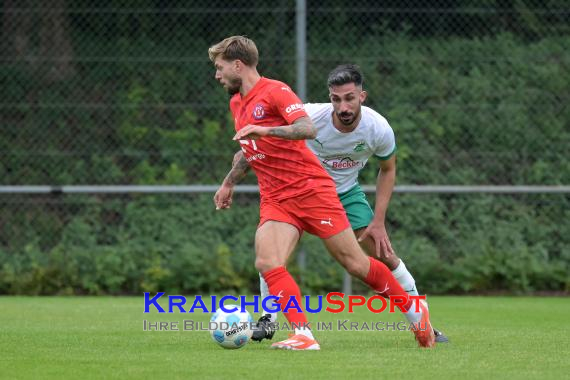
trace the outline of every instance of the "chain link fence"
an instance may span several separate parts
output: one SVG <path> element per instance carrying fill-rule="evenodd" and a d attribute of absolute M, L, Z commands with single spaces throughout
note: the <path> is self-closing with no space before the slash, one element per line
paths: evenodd
<path fill-rule="evenodd" d="M 311 102 L 327 102 L 326 74 L 339 63 L 354 62 L 363 68 L 369 105 L 388 118 L 397 135 L 399 185 L 570 185 L 569 69 L 570 57 L 570 7 L 567 1 L 439 1 L 427 5 L 418 1 L 307 2 L 304 8 L 293 0 L 224 2 L 111 0 L 100 4 L 85 0 L 4 0 L 1 13 L 0 92 L 0 185 L 215 185 L 222 180 L 238 147 L 231 140 L 234 128 L 228 110 L 228 96 L 213 78 L 214 70 L 206 55 L 209 46 L 230 35 L 241 34 L 254 38 L 260 51 L 260 73 L 289 83 Z M 0 293 L 119 293 L 169 287 L 188 291 L 255 287 L 252 252 L 257 196 L 244 193 L 229 214 L 214 214 L 209 195 L 136 194 L 0 194 Z M 570 255 L 569 194 L 492 195 L 395 193 L 389 218 L 394 245 L 422 281 L 424 290 L 440 292 L 567 290 Z M 296 270 L 310 290 L 329 289 L 342 283 L 339 269 L 310 238 L 304 238 L 302 248 L 308 252 L 307 268 Z M 298 23 L 303 9 L 306 22 L 306 79 L 298 78 Z M 361 173 L 362 184 L 373 184 L 378 170 L 375 161 Z M 432 278 L 439 269 L 447 274 L 447 281 Z M 188 280 L 179 268 L 187 268 L 197 279 Z M 203 275 L 203 265 L 213 267 L 211 277 Z M 251 174 L 244 183 L 255 184 Z"/>

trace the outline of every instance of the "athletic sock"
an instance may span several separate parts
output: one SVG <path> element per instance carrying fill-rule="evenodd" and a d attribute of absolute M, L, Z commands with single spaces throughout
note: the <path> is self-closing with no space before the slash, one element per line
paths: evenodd
<path fill-rule="evenodd" d="M 302 311 L 302 302 L 300 290 L 297 284 L 286 268 L 282 266 L 268 271 L 262 274 L 268 286 L 269 293 L 280 298 L 277 302 L 280 306 L 282 312 L 285 307 L 293 295 Z M 303 311 L 299 312 L 296 307 L 289 307 L 287 312 L 283 312 L 287 320 L 291 324 L 295 324 L 298 326 L 303 326 L 307 325 L 307 319 Z"/>
<path fill-rule="evenodd" d="M 403 288 L 409 295 L 413 295 L 415 296 L 419 295 L 414 279 L 401 259 L 399 265 L 391 272 Z M 408 319 L 414 319 L 413 315 L 417 313 L 412 312 Z M 425 305 L 427 309 L 427 302 Z M 414 307 L 411 309 L 415 309 L 415 305 Z"/>
<path fill-rule="evenodd" d="M 405 300 L 403 307 L 404 313 L 411 309 L 412 301 L 386 265 L 379 261 L 369 256 L 370 266 L 369 272 L 364 281 L 364 282 L 383 297 L 387 298 L 390 296 L 402 296 Z"/>
<path fill-rule="evenodd" d="M 263 277 L 261 273 L 259 273 L 260 283 L 260 289 L 261 301 L 262 301 L 269 296 L 270 296 L 269 289 L 267 283 Z M 279 313 L 270 313 L 266 311 L 262 310 L 263 315 L 270 315 L 270 319 L 271 323 L 276 322 L 278 314 Z M 270 307 L 270 304 L 266 306 Z"/>
<path fill-rule="evenodd" d="M 419 295 L 416 287 L 414 278 L 410 273 L 402 260 L 401 259 L 399 265 L 392 272 L 393 275 L 400 284 L 405 291 L 410 295 L 414 295 L 415 296 Z"/>

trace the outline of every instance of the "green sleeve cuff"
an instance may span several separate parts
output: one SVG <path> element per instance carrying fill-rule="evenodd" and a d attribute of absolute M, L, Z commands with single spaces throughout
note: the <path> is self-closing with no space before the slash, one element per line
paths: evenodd
<path fill-rule="evenodd" d="M 393 150 L 389 154 L 385 156 L 381 156 L 377 155 L 375 156 L 377 157 L 381 160 L 387 160 L 396 153 L 397 149 L 397 146 L 395 145 Z"/>

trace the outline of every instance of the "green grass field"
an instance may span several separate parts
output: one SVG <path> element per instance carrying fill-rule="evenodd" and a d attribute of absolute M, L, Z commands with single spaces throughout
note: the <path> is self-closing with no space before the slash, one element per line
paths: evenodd
<path fill-rule="evenodd" d="M 268 343 L 251 343 L 239 350 L 224 350 L 212 341 L 207 331 L 143 331 L 143 320 L 160 321 L 209 320 L 209 314 L 143 314 L 143 296 L 137 297 L 0 297 L 0 379 L 21 379 L 157 378 L 164 379 L 327 379 L 434 378 L 561 379 L 570 377 L 570 298 L 452 297 L 429 297 L 433 323 L 450 337 L 452 343 L 429 350 L 418 349 L 411 333 L 406 331 L 322 331 L 315 333 L 323 349 L 318 352 L 297 352 L 270 350 Z M 356 313 L 310 315 L 311 322 L 345 319 L 362 322 L 399 321 L 401 315 L 375 314 L 361 310 Z M 286 332 L 280 331 L 275 338 L 284 339 Z"/>

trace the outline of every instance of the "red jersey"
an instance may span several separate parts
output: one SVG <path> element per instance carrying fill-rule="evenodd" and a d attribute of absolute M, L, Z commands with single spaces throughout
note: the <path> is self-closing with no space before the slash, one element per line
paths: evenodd
<path fill-rule="evenodd" d="M 327 187 L 335 188 L 334 182 L 322 166 L 317 158 L 307 147 L 304 140 L 291 140 L 275 137 L 263 137 L 257 140 L 244 139 L 239 142 L 248 162 L 255 172 L 259 183 L 261 198 L 268 200 L 280 200 L 293 197 L 318 188 Z M 290 87 L 282 82 L 262 77 L 244 98 L 239 92 L 230 99 L 230 108 L 234 118 L 236 132 L 249 124 L 254 124 L 269 128 L 277 126 L 291 125 L 298 118 L 308 116 L 304 110 L 304 105 Z"/>

